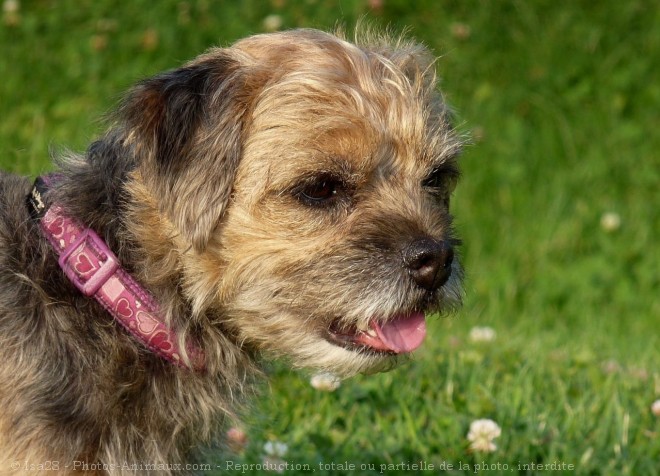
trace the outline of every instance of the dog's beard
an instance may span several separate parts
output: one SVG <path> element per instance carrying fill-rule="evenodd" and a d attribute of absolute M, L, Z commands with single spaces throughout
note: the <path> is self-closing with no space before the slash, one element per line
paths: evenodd
<path fill-rule="evenodd" d="M 279 281 L 263 279 L 259 283 L 253 282 L 236 294 L 234 302 L 236 318 L 228 323 L 237 331 L 241 340 L 263 352 L 286 358 L 293 367 L 319 369 L 345 377 L 361 373 L 371 373 L 389 370 L 421 345 L 425 335 L 425 319 L 448 311 L 459 306 L 461 299 L 461 266 L 454 262 L 450 279 L 439 289 L 431 293 L 419 289 L 404 279 L 373 281 L 366 287 L 318 286 L 291 286 L 296 292 L 287 294 Z M 347 290 L 339 295 L 340 289 Z"/>

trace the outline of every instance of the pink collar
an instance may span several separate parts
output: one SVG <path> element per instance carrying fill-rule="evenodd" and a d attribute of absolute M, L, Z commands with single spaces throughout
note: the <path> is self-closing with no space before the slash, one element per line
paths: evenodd
<path fill-rule="evenodd" d="M 187 365 L 181 357 L 181 350 L 177 333 L 165 324 L 160 307 L 152 295 L 122 268 L 117 258 L 102 239 L 92 230 L 83 226 L 75 219 L 66 215 L 58 205 L 46 206 L 41 196 L 45 183 L 44 179 L 38 179 L 28 199 L 32 213 L 40 217 L 40 227 L 59 256 L 58 263 L 68 278 L 85 296 L 93 297 L 130 333 L 154 353 L 182 368 L 199 371 L 204 369 L 204 356 L 202 350 L 190 342 L 185 343 L 191 365 Z"/>

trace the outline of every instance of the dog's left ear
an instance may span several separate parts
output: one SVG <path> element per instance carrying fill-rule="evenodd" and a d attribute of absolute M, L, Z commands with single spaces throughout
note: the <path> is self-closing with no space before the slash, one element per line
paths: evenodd
<path fill-rule="evenodd" d="M 120 109 L 120 118 L 126 128 L 126 142 L 135 152 L 141 177 L 160 202 L 160 207 L 197 252 L 203 251 L 227 207 L 242 151 L 242 133 L 251 95 L 247 88 L 246 74 L 238 60 L 232 57 L 228 50 L 216 49 L 183 67 L 141 82 L 130 92 Z"/>

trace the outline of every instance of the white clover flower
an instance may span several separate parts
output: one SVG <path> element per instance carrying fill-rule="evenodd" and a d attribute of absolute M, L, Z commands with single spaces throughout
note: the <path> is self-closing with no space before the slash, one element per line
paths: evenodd
<path fill-rule="evenodd" d="M 470 442 L 470 449 L 474 451 L 483 452 L 492 452 L 498 448 L 493 442 L 493 440 L 501 435 L 501 428 L 493 420 L 487 419 L 480 419 L 472 422 L 467 437 Z"/>
<path fill-rule="evenodd" d="M 602 215 L 600 222 L 601 227 L 604 231 L 609 232 L 613 232 L 619 229 L 621 225 L 621 220 L 620 215 L 614 212 L 609 212 Z"/>
<path fill-rule="evenodd" d="M 286 455 L 289 446 L 284 443 L 275 441 L 269 441 L 264 444 L 264 450 L 267 455 L 271 457 L 280 458 Z"/>
<path fill-rule="evenodd" d="M 469 339 L 473 342 L 491 342 L 495 340 L 497 335 L 496 332 L 493 328 L 484 326 L 485 327 L 477 327 L 479 326 L 471 328 L 469 335 Z"/>
<path fill-rule="evenodd" d="M 2 19 L 3 23 L 8 26 L 16 26 L 20 23 L 21 19 L 20 14 L 20 4 L 19 0 L 4 0 L 2 7 L 3 18 Z"/>
<path fill-rule="evenodd" d="M 20 9 L 20 2 L 17 0 L 5 0 L 3 3 L 3 12 L 7 14 L 16 14 Z"/>
<path fill-rule="evenodd" d="M 660 399 L 657 400 L 652 403 L 651 408 L 651 410 L 654 415 L 658 417 L 660 417 Z"/>
<path fill-rule="evenodd" d="M 272 14 L 265 17 L 262 23 L 265 30 L 271 32 L 277 31 L 281 28 L 283 24 L 283 20 L 281 16 L 276 14 Z"/>
<path fill-rule="evenodd" d="M 288 451 L 288 446 L 284 443 L 276 441 L 269 441 L 264 444 L 263 450 L 267 454 L 263 457 L 262 462 L 266 471 L 273 471 L 277 473 L 283 473 L 287 467 L 287 463 L 282 459 Z"/>
<path fill-rule="evenodd" d="M 263 470 L 266 471 L 271 471 L 280 474 L 284 472 L 287 468 L 287 463 L 283 460 L 279 458 L 275 457 L 268 456 L 264 456 L 262 460 Z"/>
<path fill-rule="evenodd" d="M 311 377 L 310 382 L 313 388 L 318 390 L 330 392 L 336 390 L 341 384 L 341 379 L 335 375 L 327 372 L 322 372 L 316 374 Z"/>

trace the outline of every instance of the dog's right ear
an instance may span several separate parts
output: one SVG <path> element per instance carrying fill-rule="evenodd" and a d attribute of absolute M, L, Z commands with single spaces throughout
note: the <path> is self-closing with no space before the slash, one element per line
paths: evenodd
<path fill-rule="evenodd" d="M 242 152 L 242 135 L 245 125 L 245 117 L 255 90 L 247 91 L 246 74 L 239 61 L 226 50 L 215 49 L 181 68 L 141 81 L 129 94 L 120 108 L 120 119 L 126 129 L 126 142 L 136 155 L 138 169 L 145 183 L 159 201 L 161 209 L 198 253 L 202 251 L 219 222 L 227 206 Z"/>

